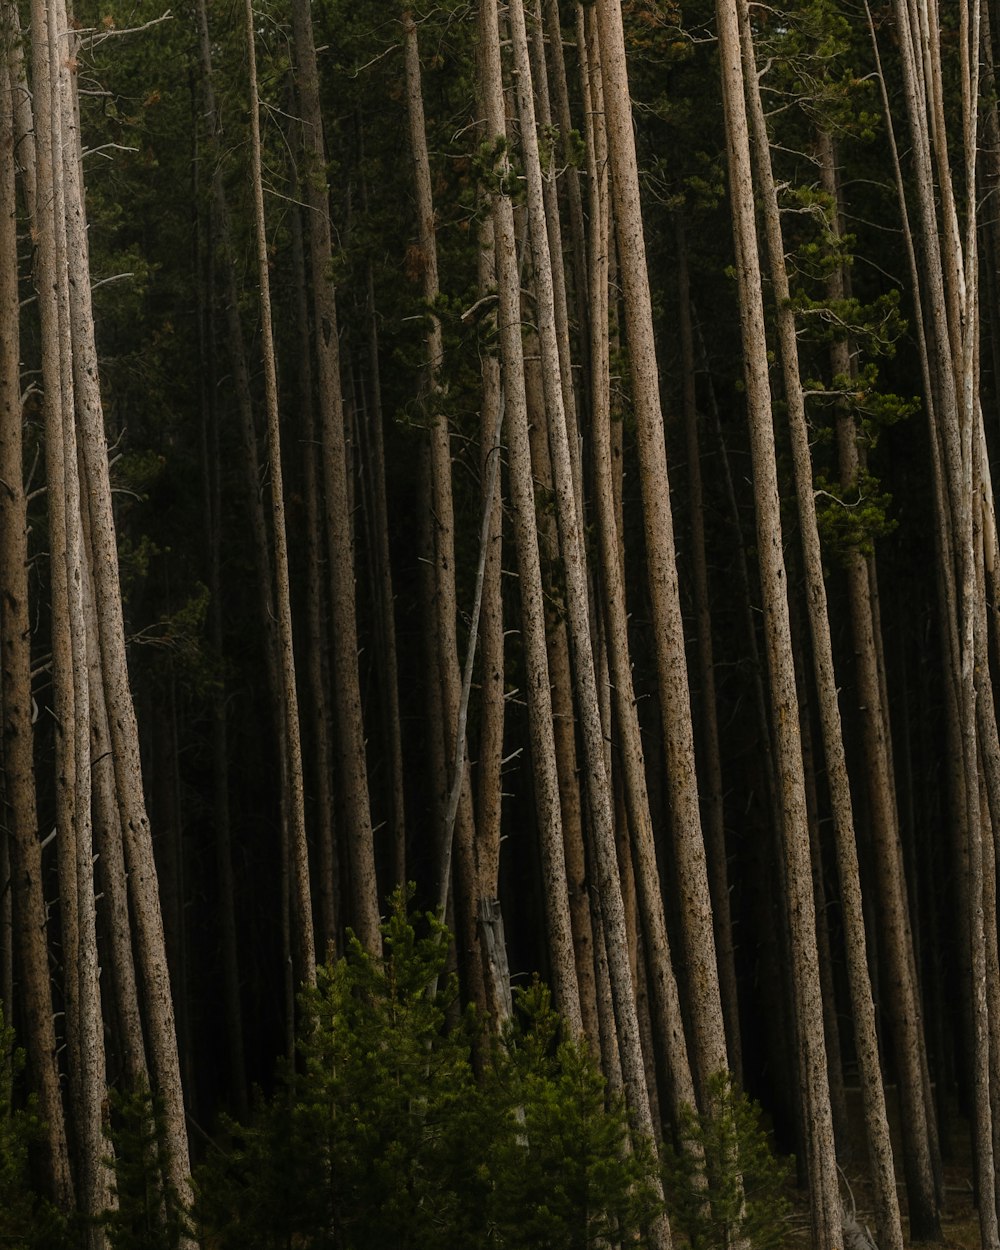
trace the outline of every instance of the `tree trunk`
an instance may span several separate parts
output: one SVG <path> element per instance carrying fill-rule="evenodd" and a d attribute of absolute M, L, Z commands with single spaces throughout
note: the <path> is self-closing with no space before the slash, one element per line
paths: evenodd
<path fill-rule="evenodd" d="M 36 809 L 31 712 L 30 649 L 27 587 L 27 529 L 22 468 L 18 269 L 17 265 L 13 103 L 7 57 L 0 57 L 0 393 L 0 594 L 0 669 L 5 795 L 12 819 L 8 838 L 16 967 L 20 973 L 24 1041 L 45 1127 L 43 1144 L 48 1195 L 66 1210 L 72 1204 L 72 1185 L 58 1075 L 46 938 L 46 914 L 42 888 L 42 861 Z M 36 281 L 47 326 L 56 315 L 49 298 L 55 266 L 53 229 L 39 231 Z M 43 37 L 37 39 L 32 77 L 39 99 L 35 114 L 48 126 L 40 143 L 42 160 L 48 151 L 51 122 L 48 88 L 48 50 Z M 59 377 L 55 361 L 44 376 L 46 409 L 57 405 Z M 39 172 L 51 182 L 51 162 Z M 4 11 L 4 36 L 11 34 Z M 36 8 L 33 21 L 45 15 Z"/>
<path fill-rule="evenodd" d="M 518 568 L 529 727 L 554 997 L 574 1034 L 582 1031 L 582 1021 L 570 918 L 552 722 L 552 706 L 545 642 L 544 612 L 527 423 L 521 332 L 519 267 L 516 252 L 513 212 L 509 191 L 510 169 L 506 154 L 506 123 L 501 72 L 496 0 L 481 0 L 480 11 L 482 93 L 487 121 L 487 143 L 494 154 L 495 187 L 491 196 L 499 303 L 499 329 L 513 519 Z"/>
<path fill-rule="evenodd" d="M 901 1250 L 902 1233 L 879 1057 L 868 965 L 852 802 L 844 747 L 816 512 L 809 438 L 798 361 L 797 335 L 785 265 L 778 199 L 771 166 L 770 147 L 757 79 L 747 6 L 740 3 L 740 19 L 758 176 L 762 194 L 771 277 L 774 285 L 778 334 L 790 431 L 818 709 L 835 834 L 850 988 L 869 1157 L 875 1191 L 879 1244 Z"/>
<path fill-rule="evenodd" d="M 165 1168 L 168 1181 L 185 1204 L 190 1200 L 190 1165 L 175 1024 L 154 858 L 143 789 L 137 724 L 128 675 L 116 538 L 94 334 L 79 136 L 77 131 L 65 142 L 64 172 L 73 364 L 79 437 L 84 473 L 80 491 L 89 508 L 90 562 L 117 795 L 125 839 L 133 928 L 139 958 L 153 1071 L 164 1111 Z M 53 16 L 60 29 L 66 29 L 65 7 L 58 5 Z"/>
<path fill-rule="evenodd" d="M 611 0 L 598 0 L 596 7 L 614 207 L 636 422 L 648 574 L 673 840 L 680 889 L 682 897 L 683 955 L 688 966 L 694 1066 L 703 1110 L 709 1078 L 728 1067 L 706 859 L 694 762 L 695 756 L 666 458 L 638 177 L 620 5 Z"/>
<path fill-rule="evenodd" d="M 704 509 L 695 386 L 695 362 L 686 243 L 682 225 L 678 217 L 678 300 L 682 363 L 682 399 L 687 454 L 692 553 L 693 590 L 697 623 L 697 648 L 700 697 L 702 805 L 722 1004 L 730 1065 L 736 1081 L 741 1082 L 742 1064 L 738 990 L 724 819 L 723 786 L 716 701 L 712 629 L 704 521 Z"/>
<path fill-rule="evenodd" d="M 264 369 L 267 440 L 270 473 L 278 637 L 284 734 L 288 780 L 286 819 L 288 832 L 295 949 L 299 979 L 308 987 L 315 983 L 316 963 L 308 852 L 305 825 L 303 771 L 292 625 L 276 365 L 273 340 L 268 255 L 261 162 L 261 145 L 252 0 L 247 0 L 245 9 L 251 132 L 251 180 L 261 319 L 261 347 Z"/>
<path fill-rule="evenodd" d="M 381 949 L 379 898 L 368 791 L 367 764 L 359 676 L 352 533 L 350 519 L 346 428 L 340 377 L 338 326 L 334 286 L 330 276 L 332 244 L 323 122 L 320 104 L 319 79 L 309 0 L 295 0 L 292 6 L 296 78 L 304 131 L 304 193 L 309 212 L 309 249 L 313 299 L 314 338 L 318 362 L 318 391 L 330 577 L 333 678 L 345 815 L 345 830 L 350 864 L 354 927 L 365 948 L 377 952 Z"/>
<path fill-rule="evenodd" d="M 508 11 L 524 167 L 545 403 L 555 491 L 555 505 L 564 567 L 566 606 L 591 823 L 591 839 L 602 898 L 609 966 L 627 1104 L 634 1132 L 653 1141 L 655 1136 L 642 1061 L 634 987 L 631 975 L 621 886 L 615 854 L 614 822 L 590 633 L 588 600 L 581 535 L 582 520 L 577 511 L 555 329 L 554 296 L 527 38 L 521 0 L 511 0 Z M 653 1244 L 662 1248 L 671 1244 L 669 1225 L 665 1213 L 650 1231 Z"/>
<path fill-rule="evenodd" d="M 734 0 L 718 0 L 717 15 L 744 360 L 765 635 L 781 809 L 798 1036 L 803 1069 L 807 1164 L 811 1187 L 813 1243 L 817 1250 L 832 1250 L 841 1243 L 840 1203 L 827 1073 L 802 760 L 787 595 L 762 292 L 757 243 L 738 8 Z M 755 72 L 749 59 L 747 78 Z"/>

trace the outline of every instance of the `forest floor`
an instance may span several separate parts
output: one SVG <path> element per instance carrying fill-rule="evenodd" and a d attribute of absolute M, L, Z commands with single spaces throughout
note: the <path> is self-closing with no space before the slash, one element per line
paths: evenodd
<path fill-rule="evenodd" d="M 971 1144 L 969 1124 L 952 1105 L 943 1141 L 945 1202 L 942 1218 L 943 1243 L 910 1242 L 907 1236 L 906 1246 L 934 1246 L 948 1250 L 981 1250 L 978 1216 L 973 1203 Z M 848 1210 L 853 1202 L 858 1223 L 874 1232 L 872 1185 L 865 1166 L 865 1147 L 860 1092 L 855 1089 L 847 1089 L 851 1124 L 851 1160 L 843 1170 L 841 1187 L 842 1197 Z M 804 1250 L 811 1245 L 807 1213 L 802 1207 L 800 1194 L 793 1219 L 794 1229 L 787 1242 L 789 1250 Z M 894 1087 L 886 1088 L 889 1096 L 890 1127 L 895 1157 L 900 1160 L 900 1136 Z M 906 1216 L 906 1194 L 900 1167 L 897 1173 L 898 1192 L 904 1219 L 904 1235 L 908 1234 Z"/>

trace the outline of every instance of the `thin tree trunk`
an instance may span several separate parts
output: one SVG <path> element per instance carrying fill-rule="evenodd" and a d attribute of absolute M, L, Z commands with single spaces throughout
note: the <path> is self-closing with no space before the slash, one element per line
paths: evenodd
<path fill-rule="evenodd" d="M 30 649 L 27 589 L 27 530 L 22 471 L 18 269 L 17 264 L 13 99 L 5 48 L 0 60 L 0 327 L 0 481 L 0 588 L 4 609 L 0 616 L 0 685 L 6 797 L 13 818 L 8 839 L 10 859 L 13 933 L 24 1015 L 23 1036 L 45 1126 L 43 1144 L 48 1195 L 66 1210 L 72 1204 L 72 1184 L 59 1083 L 46 940 L 46 915 L 42 887 L 42 862 L 35 797 L 31 715 Z M 52 226 L 39 235 L 36 279 L 47 325 L 56 315 L 49 298 L 55 264 Z M 33 80 L 40 99 L 36 113 L 48 129 L 39 145 L 43 158 L 49 147 L 48 51 L 42 35 L 34 54 Z M 58 402 L 58 369 L 50 365 L 46 378 L 44 401 L 47 410 Z M 12 37 L 4 12 L 3 40 Z M 38 171 L 51 180 L 51 166 Z"/>
<path fill-rule="evenodd" d="M 596 8 L 617 237 L 636 420 L 648 574 L 674 848 L 682 897 L 683 955 L 688 965 L 694 1066 L 703 1109 L 708 1079 L 729 1067 L 720 994 L 706 858 L 694 764 L 695 755 L 677 572 L 655 348 L 621 10 L 613 0 L 597 0 Z"/>
<path fill-rule="evenodd" d="M 379 895 L 375 864 L 359 674 L 352 531 L 350 523 L 348 453 L 340 373 L 338 327 L 335 293 L 330 271 L 333 250 L 329 212 L 324 133 L 319 91 L 319 79 L 311 15 L 308 0 L 293 0 L 292 13 L 297 84 L 305 139 L 304 188 L 309 214 L 309 249 L 313 299 L 314 336 L 318 363 L 318 390 L 330 576 L 333 677 L 345 815 L 345 833 L 350 861 L 354 927 L 365 948 L 378 952 L 381 948 Z"/>
<path fill-rule="evenodd" d="M 442 833 L 441 864 L 451 863 L 451 844 L 454 836 L 457 883 L 461 888 L 455 902 L 463 964 L 472 999 L 486 1008 L 477 930 L 477 882 L 474 817 L 464 734 L 460 737 L 461 677 L 458 648 L 454 526 L 450 431 L 441 404 L 439 373 L 444 355 L 441 322 L 433 310 L 439 295 L 437 251 L 429 158 L 424 115 L 417 29 L 409 9 L 403 12 L 404 54 L 411 151 L 414 161 L 418 232 L 423 272 L 423 296 L 427 310 L 425 403 L 428 417 L 432 490 L 432 512 L 435 522 L 434 564 L 436 576 L 437 629 L 446 757 L 456 763 L 456 775 L 448 784 L 460 788 L 454 833 L 447 826 Z M 441 871 L 442 897 L 450 885 Z"/>
<path fill-rule="evenodd" d="M 552 706 L 545 643 L 545 626 L 527 423 L 520 321 L 520 280 L 515 241 L 513 211 L 508 185 L 511 175 L 506 154 L 506 123 L 501 72 L 496 0 L 481 0 L 480 11 L 482 93 L 486 115 L 487 144 L 494 153 L 496 177 L 492 208 L 499 305 L 499 328 L 514 530 L 518 567 L 530 742 L 535 785 L 535 798 L 545 889 L 546 919 L 555 1002 L 575 1034 L 582 1032 L 582 1022 L 569 907 L 552 724 Z"/>
<path fill-rule="evenodd" d="M 786 882 L 797 1021 L 803 1072 L 807 1167 L 811 1186 L 813 1243 L 817 1250 L 832 1250 L 841 1243 L 840 1205 L 827 1072 L 803 774 L 784 562 L 763 303 L 757 243 L 738 4 L 733 0 L 718 0 L 717 17 L 745 372 L 769 686 L 781 801 Z M 749 56 L 747 79 L 754 73 Z"/>
<path fill-rule="evenodd" d="M 305 823 L 302 756 L 292 626 L 276 365 L 273 340 L 268 255 L 261 162 L 261 145 L 254 26 L 252 0 L 247 0 L 245 9 L 251 132 L 251 184 L 254 207 L 254 224 L 261 317 L 261 347 L 264 370 L 267 435 L 270 475 L 275 571 L 275 582 L 284 736 L 289 784 L 286 796 L 289 806 L 285 813 L 288 830 L 294 934 L 299 979 L 307 986 L 315 984 L 316 963 L 308 852 Z"/>
<path fill-rule="evenodd" d="M 65 193 L 74 382 L 84 475 L 80 489 L 89 506 L 90 561 L 117 794 L 125 838 L 133 927 L 140 964 L 153 1069 L 163 1107 L 167 1180 L 185 1205 L 190 1199 L 190 1165 L 174 1015 L 153 852 L 143 790 L 138 733 L 128 675 L 117 548 L 95 342 L 83 197 L 79 132 L 67 133 L 63 166 Z M 53 17 L 60 29 L 67 29 L 64 5 L 57 4 Z M 63 114 L 65 121 L 76 112 L 72 107 Z"/>
<path fill-rule="evenodd" d="M 692 328 L 687 250 L 682 223 L 677 219 L 679 325 L 682 356 L 682 401 L 685 427 L 692 538 L 692 570 L 697 629 L 698 676 L 701 699 L 701 751 L 702 804 L 722 1004 L 730 1065 L 737 1082 L 741 1082 L 742 1064 L 738 990 L 725 832 L 722 770 L 720 753 L 704 519 L 704 508 L 695 385 L 695 358 Z"/>
<path fill-rule="evenodd" d="M 384 658 L 379 666 L 384 706 L 385 732 L 387 736 L 392 798 L 392 841 L 395 884 L 406 884 L 406 831 L 402 739 L 399 699 L 399 669 L 396 644 L 395 601 L 389 545 L 389 529 L 386 493 L 385 466 L 378 332 L 372 267 L 369 261 L 367 268 L 367 287 L 368 343 L 371 384 L 371 408 L 368 415 L 367 438 L 369 485 L 373 504 L 374 540 L 374 557 L 378 582 L 377 596 L 381 653 Z"/>
<path fill-rule="evenodd" d="M 791 441 L 815 679 L 829 793 L 833 812 L 849 978 L 869 1156 L 875 1192 L 879 1244 L 901 1250 L 902 1232 L 876 1035 L 873 1003 L 868 968 L 852 803 L 845 757 L 813 487 L 813 473 L 799 367 L 796 328 L 790 302 L 778 201 L 771 165 L 770 148 L 758 84 L 747 7 L 740 2 L 740 22 L 757 168 L 762 194 L 771 277 L 775 293 L 777 324 Z"/>
<path fill-rule="evenodd" d="M 553 285 L 527 39 L 521 0 L 511 0 L 508 12 L 524 166 L 546 412 L 555 488 L 555 504 L 564 568 L 568 628 L 572 654 L 594 854 L 602 897 L 609 965 L 626 1098 L 634 1132 L 654 1142 L 655 1134 L 643 1068 L 634 987 L 628 963 L 628 950 L 621 886 L 615 855 L 614 819 L 599 708 L 594 656 L 591 645 L 586 577 L 581 537 L 582 518 L 578 517 L 556 341 Z M 665 1212 L 649 1231 L 653 1245 L 661 1249 L 672 1244 Z"/>
<path fill-rule="evenodd" d="M 607 150 L 603 121 L 603 101 L 598 66 L 593 66 L 592 85 L 594 159 L 589 184 L 590 233 L 588 253 L 588 287 L 590 294 L 591 421 L 594 492 L 600 565 L 599 606 L 604 615 L 609 671 L 622 772 L 622 785 L 632 843 L 644 934 L 647 977 L 651 992 L 655 1036 L 663 1048 L 670 1073 L 675 1125 L 684 1107 L 695 1109 L 696 1101 L 666 923 L 647 788 L 645 764 L 629 648 L 621 533 L 613 472 L 608 309 L 608 255 L 610 246 Z"/>
<path fill-rule="evenodd" d="M 308 722 L 310 726 L 316 794 L 315 807 L 318 882 L 319 958 L 336 949 L 339 935 L 338 905 L 339 871 L 334 823 L 333 759 L 330 735 L 329 693 L 324 655 L 324 620 L 323 571 L 326 560 L 324 536 L 322 531 L 317 464 L 307 282 L 301 209 L 292 212 L 292 245 L 299 354 L 298 361 L 298 402 L 300 410 L 303 494 L 305 502 L 306 591 L 305 618 Z"/>

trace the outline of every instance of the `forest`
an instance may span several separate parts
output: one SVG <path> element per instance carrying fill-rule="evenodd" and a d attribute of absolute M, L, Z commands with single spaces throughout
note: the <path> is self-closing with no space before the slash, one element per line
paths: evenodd
<path fill-rule="evenodd" d="M 0 1242 L 28 1250 L 424 1247 L 895 1250 L 920 1242 L 1000 1250 L 1000 735 L 992 672 L 1000 663 L 1000 542 L 990 466 L 1000 451 L 1000 111 L 989 0 L 177 0 L 0 0 Z"/>

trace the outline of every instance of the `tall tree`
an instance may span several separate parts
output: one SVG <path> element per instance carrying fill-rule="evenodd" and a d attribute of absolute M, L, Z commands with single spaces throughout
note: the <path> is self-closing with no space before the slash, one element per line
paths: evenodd
<path fill-rule="evenodd" d="M 333 253 L 323 119 L 320 103 L 319 76 L 311 12 L 306 0 L 294 0 L 292 11 L 297 91 L 303 123 L 304 193 L 308 211 L 308 231 L 322 459 L 330 577 L 331 645 L 341 782 L 345 812 L 345 831 L 351 875 L 352 918 L 360 940 L 371 950 L 381 949 L 379 906 L 358 664 L 357 622 L 354 590 L 353 543 L 349 498 L 345 417 L 341 385 L 337 309 L 331 271 Z"/>
<path fill-rule="evenodd" d="M 742 335 L 762 596 L 771 708 L 780 796 L 798 1047 L 802 1072 L 807 1165 L 811 1183 L 813 1245 L 831 1250 L 841 1242 L 840 1204 L 824 1037 L 803 769 L 790 630 L 767 356 L 767 344 L 758 249 L 738 5 L 732 0 L 720 0 L 716 7 Z"/>

